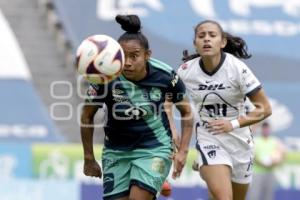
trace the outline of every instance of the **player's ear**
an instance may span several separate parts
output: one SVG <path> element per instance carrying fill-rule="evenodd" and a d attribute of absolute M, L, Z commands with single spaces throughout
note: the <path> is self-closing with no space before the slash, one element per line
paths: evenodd
<path fill-rule="evenodd" d="M 222 38 L 221 48 L 223 49 L 227 44 L 227 38 L 225 37 Z"/>
<path fill-rule="evenodd" d="M 145 58 L 146 60 L 150 59 L 152 52 L 149 48 L 147 51 L 146 49 Z"/>
<path fill-rule="evenodd" d="M 194 39 L 193 42 L 194 48 L 196 53 L 198 53 L 197 46 L 196 45 L 196 41 Z"/>

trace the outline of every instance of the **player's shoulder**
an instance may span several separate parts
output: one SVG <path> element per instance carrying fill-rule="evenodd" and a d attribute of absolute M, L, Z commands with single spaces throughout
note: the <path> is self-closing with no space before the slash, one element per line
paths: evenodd
<path fill-rule="evenodd" d="M 245 63 L 240 59 L 229 53 L 225 53 L 226 55 L 225 63 L 227 67 L 231 69 L 231 70 L 235 70 L 239 71 L 243 68 L 247 67 L 246 63 Z"/>
<path fill-rule="evenodd" d="M 183 64 L 180 65 L 177 71 L 178 75 L 183 76 L 186 74 L 187 74 L 195 68 L 194 66 L 197 65 L 196 67 L 199 66 L 200 57 L 197 57 L 195 58 L 183 63 Z"/>
<path fill-rule="evenodd" d="M 148 61 L 152 67 L 156 70 L 161 71 L 161 72 L 169 75 L 172 74 L 173 70 L 174 71 L 172 67 L 164 62 L 154 58 L 150 58 Z"/>

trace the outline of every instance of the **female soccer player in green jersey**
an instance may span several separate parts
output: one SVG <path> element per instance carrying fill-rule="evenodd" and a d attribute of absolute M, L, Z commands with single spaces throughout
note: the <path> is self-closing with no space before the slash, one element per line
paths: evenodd
<path fill-rule="evenodd" d="M 182 133 L 181 142 L 178 151 L 174 156 L 174 166 L 173 177 L 179 177 L 186 161 L 192 130 L 193 120 L 189 103 L 185 96 L 185 86 L 173 69 L 164 63 L 152 58 L 147 38 L 141 32 L 141 24 L 138 16 L 134 15 L 119 16 L 115 19 L 126 32 L 117 39 L 125 52 L 125 65 L 121 76 L 109 83 L 104 85 L 91 84 L 87 93 L 89 97 L 82 113 L 81 120 L 81 133 L 84 150 L 84 173 L 88 176 L 101 177 L 103 172 L 103 186 L 104 190 L 103 199 L 108 200 L 150 200 L 155 199 L 169 173 L 172 161 L 170 157 L 173 153 L 173 144 L 171 131 L 168 118 L 164 110 L 164 101 L 172 101 L 181 113 L 182 119 Z M 93 120 L 101 102 L 107 106 L 107 123 L 104 128 L 105 134 L 104 147 L 102 157 L 102 170 L 96 161 L 93 150 Z"/>

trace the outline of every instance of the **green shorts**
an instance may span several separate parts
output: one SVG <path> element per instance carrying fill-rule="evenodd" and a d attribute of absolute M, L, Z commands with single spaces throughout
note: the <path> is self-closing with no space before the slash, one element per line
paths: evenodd
<path fill-rule="evenodd" d="M 170 158 L 171 152 L 172 154 L 172 149 L 164 147 L 160 147 L 152 149 L 138 149 L 131 151 L 118 151 L 110 149 L 104 148 L 102 156 L 103 178 L 103 199 L 106 200 L 114 199 L 130 195 L 129 194 L 131 185 L 135 185 L 144 189 L 150 192 L 155 196 L 168 176 L 171 166 L 172 162 Z"/>

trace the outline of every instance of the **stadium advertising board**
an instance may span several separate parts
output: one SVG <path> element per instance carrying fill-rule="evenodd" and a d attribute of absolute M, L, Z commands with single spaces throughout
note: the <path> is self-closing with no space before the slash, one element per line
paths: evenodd
<path fill-rule="evenodd" d="M 74 179 L 84 181 L 89 178 L 84 176 L 83 171 L 83 152 L 82 147 L 78 144 L 64 144 L 60 145 L 54 144 L 35 144 L 32 146 L 33 168 L 33 177 L 40 179 L 59 179 L 57 180 Z M 99 159 L 102 152 L 99 146 L 95 146 L 94 150 L 96 155 Z"/>
<path fill-rule="evenodd" d="M 53 191 L 57 191 L 64 190 L 54 199 L 65 199 L 66 191 L 73 191 L 70 195 L 75 197 L 67 199 L 77 199 L 79 194 L 82 200 L 87 200 L 93 197 L 101 198 L 102 192 L 102 179 L 87 177 L 83 174 L 83 154 L 81 145 L 77 144 L 32 144 L 31 150 L 30 146 L 15 144 L 0 145 L 0 173 L 1 177 L 0 184 L 0 193 L 2 197 L 11 198 L 15 200 L 21 199 L 21 196 L 27 194 L 28 199 L 52 199 L 54 194 Z M 206 199 L 207 193 L 205 184 L 200 178 L 197 172 L 192 170 L 192 162 L 196 159 L 197 153 L 195 149 L 191 149 L 188 156 L 187 163 L 180 178 L 175 180 L 168 178 L 173 188 L 173 194 L 169 200 L 179 200 L 187 198 L 193 200 Z M 275 173 L 278 185 L 276 194 L 278 200 L 289 199 L 296 199 L 297 195 L 300 195 L 300 152 L 289 152 L 283 165 L 277 168 Z M 99 161 L 100 159 L 102 146 L 98 146 L 94 149 Z M 19 191 L 21 195 L 13 196 L 12 187 L 15 191 Z"/>
<path fill-rule="evenodd" d="M 83 160 L 83 154 L 81 145 L 77 144 L 71 145 L 39 144 L 35 144 L 32 149 L 33 157 L 33 172 L 35 179 L 50 180 L 76 180 L 81 182 L 81 195 L 82 199 L 86 200 L 96 196 L 101 196 L 102 192 L 102 182 L 98 179 L 84 176 L 82 172 Z M 192 162 L 196 159 L 197 153 L 195 149 L 191 149 L 189 153 L 186 166 L 180 178 L 174 181 L 173 179 L 169 178 L 173 188 L 173 194 L 172 198 L 180 200 L 184 197 L 188 197 L 192 200 L 201 198 L 205 199 L 207 197 L 207 193 L 205 183 L 200 178 L 197 172 L 192 170 Z M 276 178 L 278 183 L 277 194 L 282 197 L 281 200 L 286 199 L 287 196 L 291 197 L 291 195 L 299 195 L 300 191 L 300 152 L 289 152 L 286 158 L 285 163 L 276 170 Z M 100 161 L 101 150 L 102 146 L 97 146 L 95 152 Z"/>
<path fill-rule="evenodd" d="M 0 194 L 2 200 L 54 200 L 52 199 L 59 200 L 64 200 L 68 199 L 73 200 L 80 200 L 80 186 L 78 182 L 71 180 L 44 180 L 22 179 L 10 179 L 12 180 L 0 181 Z"/>
<path fill-rule="evenodd" d="M 16 178 L 31 178 L 32 176 L 32 164 L 31 149 L 29 145 L 21 144 L 15 145 L 17 144 L 4 143 L 0 143 L 0 173 L 1 181 L 8 180 Z"/>

